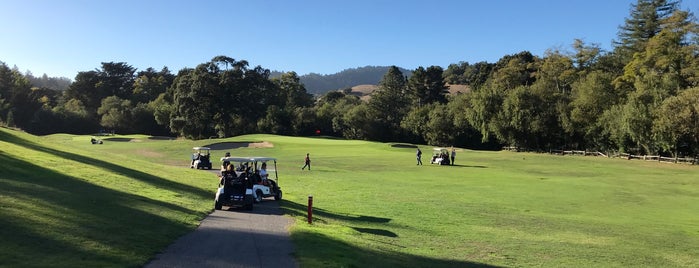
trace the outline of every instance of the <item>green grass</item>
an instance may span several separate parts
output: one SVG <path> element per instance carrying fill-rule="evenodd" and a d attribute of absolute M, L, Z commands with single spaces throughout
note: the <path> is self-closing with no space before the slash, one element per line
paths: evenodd
<path fill-rule="evenodd" d="M 275 145 L 271 148 L 244 148 L 213 151 L 214 160 L 229 150 L 234 156 L 255 155 L 273 156 L 279 159 L 280 185 L 284 191 L 283 210 L 297 221 L 290 231 L 301 267 L 462 267 L 466 266 L 571 267 L 697 267 L 699 263 L 699 170 L 692 166 L 615 159 L 504 152 L 458 151 L 456 166 L 445 166 L 415 165 L 414 149 L 395 147 L 382 143 L 315 138 L 299 138 L 264 135 L 249 135 L 230 139 L 194 141 L 149 139 L 145 136 L 119 136 L 120 140 L 107 140 L 104 145 L 89 145 L 89 136 L 55 135 L 40 138 L 0 129 L 0 235 L 0 266 L 139 266 L 177 237 L 191 230 L 210 209 L 217 178 L 207 172 L 187 169 L 190 147 L 230 141 L 268 141 Z M 314 224 L 306 224 L 307 195 L 314 195 Z M 300 171 L 306 152 L 311 154 L 313 171 Z M 425 155 L 429 155 L 431 147 L 421 146 Z"/>

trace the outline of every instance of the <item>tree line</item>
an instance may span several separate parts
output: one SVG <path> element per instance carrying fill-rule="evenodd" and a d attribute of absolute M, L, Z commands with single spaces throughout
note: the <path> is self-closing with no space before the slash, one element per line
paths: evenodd
<path fill-rule="evenodd" d="M 365 101 L 341 91 L 333 91 L 317 96 L 310 95 L 296 73 L 289 72 L 270 79 L 270 70 L 258 66 L 250 67 L 248 61 L 218 56 L 193 68 L 182 69 L 175 76 L 167 68 L 139 71 L 124 62 L 105 62 L 97 70 L 79 72 L 67 89 L 61 91 L 33 85 L 26 76 L 0 63 L 0 118 L 5 125 L 16 126 L 34 134 L 63 133 L 93 133 L 100 129 L 113 130 L 120 133 L 141 133 L 155 135 L 175 135 L 193 139 L 234 136 L 251 133 L 265 133 L 308 136 L 317 133 L 351 139 L 421 143 L 476 148 L 498 148 L 504 145 L 534 150 L 571 149 L 630 152 L 634 153 L 684 155 L 699 153 L 699 27 L 693 14 L 679 9 L 679 1 L 657 0 L 637 0 L 619 31 L 611 51 L 603 51 L 600 46 L 575 39 L 569 51 L 549 50 L 541 58 L 526 51 L 504 56 L 495 63 L 484 62 L 451 64 L 445 70 L 438 66 L 420 67 L 407 74 L 397 67 L 389 67 L 369 100 Z M 471 91 L 463 94 L 449 95 L 447 84 L 469 84 Z"/>

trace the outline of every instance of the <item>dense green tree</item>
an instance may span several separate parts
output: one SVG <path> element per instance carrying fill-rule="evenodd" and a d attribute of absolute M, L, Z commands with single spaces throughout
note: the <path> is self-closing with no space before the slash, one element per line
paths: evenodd
<path fill-rule="evenodd" d="M 172 83 L 174 77 L 166 67 L 159 72 L 152 68 L 149 68 L 144 71 L 139 71 L 134 81 L 132 96 L 130 100 L 135 103 L 147 103 L 156 99 L 160 94 L 165 93 L 167 89 Z"/>
<path fill-rule="evenodd" d="M 664 101 L 658 109 L 656 121 L 653 122 L 653 129 L 654 137 L 661 148 L 673 154 L 673 156 L 677 156 L 681 146 L 684 142 L 688 148 L 693 148 L 693 154 L 699 153 L 699 88 L 693 88 L 684 91 L 677 96 L 670 97 Z"/>
<path fill-rule="evenodd" d="M 169 112 L 170 116 L 170 127 L 173 132 L 189 138 L 199 139 L 213 136 L 224 137 L 256 132 L 258 126 L 257 122 L 266 115 L 268 105 L 279 105 L 279 89 L 269 79 L 269 71 L 258 66 L 249 70 L 247 61 L 236 61 L 230 57 L 219 56 L 206 63 L 200 64 L 194 69 L 185 69 L 180 71 L 173 83 L 171 92 L 172 98 L 172 108 Z M 162 116 L 168 114 L 168 110 L 157 112 L 158 121 L 162 121 Z M 157 101 L 165 101 L 169 98 L 165 96 Z"/>
<path fill-rule="evenodd" d="M 344 116 L 354 107 L 360 104 L 361 100 L 357 96 L 347 95 L 341 92 L 331 91 L 321 98 L 316 105 L 316 116 L 318 128 L 320 130 L 326 135 L 332 135 L 341 136 L 347 126 L 347 125 L 344 121 Z"/>
<path fill-rule="evenodd" d="M 16 127 L 14 118 L 14 114 L 13 110 L 9 110 L 7 114 L 5 125 L 9 127 Z"/>
<path fill-rule="evenodd" d="M 516 88 L 508 91 L 504 97 L 502 104 L 502 109 L 498 110 L 494 117 L 491 121 L 489 127 L 498 140 L 508 145 L 526 148 L 535 149 L 540 145 L 538 136 L 541 132 L 541 114 L 539 109 L 541 102 L 528 86 L 520 86 Z"/>
<path fill-rule="evenodd" d="M 594 71 L 583 76 L 572 84 L 572 95 L 570 117 L 573 130 L 582 135 L 582 139 L 589 149 L 598 149 L 605 150 L 609 149 L 610 143 L 606 134 L 605 136 L 604 126 L 600 124 L 600 119 L 606 110 L 612 106 L 622 102 L 622 96 L 616 92 L 611 83 L 613 79 L 613 74 L 600 71 Z"/>
<path fill-rule="evenodd" d="M 195 139 L 207 138 L 216 134 L 213 124 L 214 112 L 215 114 L 214 101 L 216 98 L 215 86 L 219 83 L 213 79 L 213 75 L 209 74 L 205 65 L 201 64 L 195 69 L 184 69 L 180 71 L 173 83 L 173 110 L 171 114 L 169 125 L 172 132 L 185 137 Z M 218 111 L 220 116 L 227 111 Z"/>
<path fill-rule="evenodd" d="M 501 91 L 512 89 L 524 85 L 530 85 L 534 83 L 537 66 L 539 59 L 534 56 L 528 51 L 524 51 L 517 54 L 503 56 L 495 65 L 492 74 L 488 83 L 495 88 Z"/>
<path fill-rule="evenodd" d="M 425 105 L 435 102 L 440 103 L 447 103 L 446 95 L 448 94 L 448 89 L 442 76 L 443 72 L 441 67 L 437 66 L 431 66 L 426 69 L 420 67 L 413 71 L 413 72 L 407 83 L 408 91 L 414 105 L 419 107 Z"/>
<path fill-rule="evenodd" d="M 532 129 L 537 129 L 538 147 L 547 149 L 563 147 L 579 147 L 576 137 L 576 133 L 570 118 L 571 86 L 578 75 L 573 63 L 572 59 L 564 55 L 558 51 L 549 50 L 541 61 L 535 76 L 536 80 L 530 88 L 531 92 L 543 105 L 538 105 L 536 113 L 537 119 L 533 124 Z"/>
<path fill-rule="evenodd" d="M 425 141 L 426 134 L 431 130 L 428 127 L 428 123 L 430 119 L 430 111 L 434 109 L 437 104 L 433 103 L 420 106 L 416 106 L 411 109 L 401 122 L 401 126 L 405 131 L 414 135 L 417 139 L 412 142 L 421 143 Z"/>
<path fill-rule="evenodd" d="M 460 62 L 457 64 L 452 64 L 448 65 L 447 69 L 443 72 L 445 82 L 450 84 L 454 84 L 467 85 L 469 82 L 465 76 L 466 69 L 470 66 L 468 62 Z M 413 74 L 414 76 L 414 71 Z"/>
<path fill-rule="evenodd" d="M 0 62 L 0 121 L 3 117 L 9 125 L 20 127 L 24 127 L 38 107 L 38 100 L 31 98 L 31 85 L 28 80 L 17 70 L 10 70 L 4 63 Z M 11 114 L 12 122 L 9 122 Z"/>
<path fill-rule="evenodd" d="M 530 53 L 525 51 L 514 55 L 507 55 L 502 58 L 495 64 L 490 76 L 484 85 L 472 91 L 473 97 L 470 102 L 468 117 L 469 124 L 479 131 L 483 142 L 490 140 L 491 134 L 495 134 L 500 142 L 513 144 L 518 143 L 512 139 L 513 132 L 508 130 L 510 122 L 507 114 L 503 114 L 503 103 L 509 92 L 515 88 L 527 85 L 531 85 L 536 80 L 536 70 L 540 60 Z"/>
<path fill-rule="evenodd" d="M 299 107 L 309 107 L 313 105 L 313 96 L 307 93 L 304 85 L 300 81 L 300 77 L 294 72 L 283 73 L 279 78 L 273 78 L 272 81 L 279 89 L 282 98 L 281 103 L 286 107 L 294 108 Z"/>
<path fill-rule="evenodd" d="M 259 130 L 264 133 L 268 133 L 282 135 L 291 135 L 292 131 L 291 127 L 293 115 L 289 112 L 275 105 L 271 105 L 267 107 L 267 111 L 266 116 L 258 121 L 257 126 Z"/>
<path fill-rule="evenodd" d="M 318 129 L 320 131 L 320 126 L 317 122 L 317 118 L 313 108 L 311 107 L 296 107 L 292 113 L 292 125 L 293 135 L 304 136 L 314 135 Z"/>
<path fill-rule="evenodd" d="M 494 65 L 486 62 L 479 62 L 474 64 L 470 64 L 467 62 L 460 62 L 457 64 L 450 64 L 444 72 L 443 75 L 445 83 L 453 84 L 468 85 L 473 88 L 477 88 L 483 85 L 489 77 Z"/>
<path fill-rule="evenodd" d="M 486 83 L 487 79 L 490 77 L 491 73 L 494 68 L 495 64 L 493 64 L 482 61 L 469 66 L 470 67 L 465 69 L 464 75 L 467 82 L 466 84 L 471 86 L 471 88 L 479 88 Z"/>
<path fill-rule="evenodd" d="M 149 103 L 137 103 L 130 112 L 132 118 L 132 122 L 130 126 L 133 133 L 147 134 L 157 136 L 169 136 L 170 134 L 169 128 L 165 126 L 160 124 L 156 121 L 154 116 L 155 110 L 154 106 Z"/>
<path fill-rule="evenodd" d="M 427 143 L 440 146 L 453 146 L 457 133 L 446 104 L 441 104 L 435 102 L 429 110 L 428 119 L 425 131 L 422 135 Z"/>
<path fill-rule="evenodd" d="M 386 129 L 377 129 L 378 125 L 371 116 L 372 111 L 369 105 L 362 103 L 362 104 L 354 106 L 345 113 L 340 123 L 344 125 L 337 127 L 341 130 L 344 137 L 350 139 L 359 139 L 363 140 L 368 139 L 373 136 L 378 136 L 375 132 L 383 131 Z"/>
<path fill-rule="evenodd" d="M 381 141 L 386 141 L 401 137 L 401 132 L 400 123 L 405 115 L 410 109 L 410 100 L 407 93 L 406 80 L 400 70 L 393 65 L 384 76 L 380 83 L 378 88 L 373 94 L 369 102 L 370 114 L 377 128 L 367 129 L 368 138 Z"/>
<path fill-rule="evenodd" d="M 124 62 L 102 62 L 101 69 L 98 71 L 99 81 L 96 85 L 96 87 L 101 96 L 116 96 L 122 99 L 129 100 L 132 98 L 136 69 Z"/>
<path fill-rule="evenodd" d="M 122 133 L 132 133 L 133 117 L 131 111 L 133 107 L 130 100 L 122 99 L 116 96 L 109 96 L 109 97 L 102 99 L 102 105 L 98 108 L 97 112 L 100 117 L 100 125 L 107 129 L 113 130 Z"/>
<path fill-rule="evenodd" d="M 80 134 L 96 133 L 94 132 L 100 128 L 98 121 L 94 120 L 92 113 L 79 99 L 70 99 L 60 103 L 49 112 L 42 109 L 38 112 L 34 114 L 34 118 L 32 120 L 32 124 L 38 129 L 46 129 L 46 126 L 56 126 L 52 131 L 44 134 L 60 132 L 66 132 Z M 56 122 L 60 122 L 60 124 L 56 124 Z"/>
<path fill-rule="evenodd" d="M 79 72 L 76 76 L 74 81 L 64 93 L 63 99 L 68 100 L 74 99 L 80 101 L 88 110 L 92 110 L 96 115 L 96 110 L 101 104 L 101 99 L 109 95 L 101 94 L 97 89 L 97 85 L 100 81 L 100 77 L 96 71 L 88 71 L 84 72 Z"/>

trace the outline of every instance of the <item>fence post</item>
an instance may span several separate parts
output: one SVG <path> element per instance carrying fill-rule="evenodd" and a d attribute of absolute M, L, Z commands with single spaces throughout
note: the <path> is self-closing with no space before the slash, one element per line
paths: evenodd
<path fill-rule="evenodd" d="M 310 195 L 308 197 L 308 209 L 307 213 L 308 223 L 311 224 L 312 224 L 312 211 L 313 197 L 314 196 Z"/>

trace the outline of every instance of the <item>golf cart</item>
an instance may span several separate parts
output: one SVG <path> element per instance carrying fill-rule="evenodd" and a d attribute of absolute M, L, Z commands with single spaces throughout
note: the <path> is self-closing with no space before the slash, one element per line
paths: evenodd
<path fill-rule="evenodd" d="M 450 164 L 449 151 L 448 149 L 444 148 L 434 148 L 433 151 L 433 155 L 431 160 L 431 164 L 448 165 Z"/>
<path fill-rule="evenodd" d="M 212 164 L 210 160 L 210 148 L 206 147 L 192 147 L 193 151 L 191 159 L 192 161 L 190 167 L 190 168 L 197 169 L 209 169 L 209 171 L 212 167 Z"/>
<path fill-rule="evenodd" d="M 98 139 L 93 136 L 92 138 L 91 136 L 91 144 L 103 144 L 103 141 L 100 139 Z"/>
<path fill-rule="evenodd" d="M 222 172 L 219 184 L 219 187 L 216 192 L 214 207 L 215 210 L 221 210 L 223 206 L 231 207 L 242 207 L 248 210 L 252 210 L 253 208 L 254 199 L 252 185 L 252 178 L 247 173 L 243 172 L 237 174 L 234 172 Z"/>
<path fill-rule="evenodd" d="M 220 161 L 229 163 L 226 170 L 221 172 L 222 174 L 227 173 L 236 177 L 247 176 L 252 185 L 252 191 L 255 202 L 261 202 L 263 198 L 272 197 L 276 200 L 280 200 L 282 197 L 282 192 L 278 184 L 278 177 L 276 163 L 276 158 L 266 157 L 223 157 Z M 269 164 L 274 164 L 269 169 L 265 167 Z"/>

